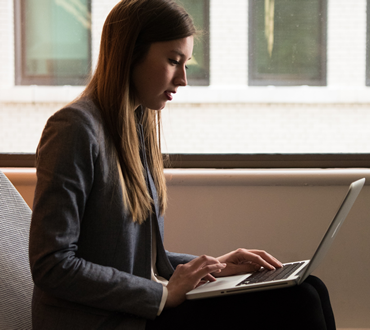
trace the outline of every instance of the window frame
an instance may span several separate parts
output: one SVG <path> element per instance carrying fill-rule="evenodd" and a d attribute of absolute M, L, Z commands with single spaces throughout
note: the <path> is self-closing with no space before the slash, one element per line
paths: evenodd
<path fill-rule="evenodd" d="M 205 168 L 224 169 L 261 168 L 322 168 L 370 168 L 370 154 L 170 154 L 168 155 L 163 155 L 165 168 Z M 35 167 L 36 159 L 36 155 L 29 153 L 0 153 L 0 167 Z"/>
<path fill-rule="evenodd" d="M 328 19 L 327 0 L 320 0 L 320 11 L 322 14 L 321 26 L 320 27 L 321 31 L 319 44 L 321 45 L 320 60 L 321 71 L 320 78 L 316 80 L 304 79 L 284 79 L 282 75 L 272 79 L 270 78 L 259 78 L 254 71 L 256 67 L 255 62 L 254 64 L 255 56 L 253 50 L 253 46 L 255 42 L 256 35 L 255 30 L 256 22 L 256 18 L 253 14 L 255 10 L 256 2 L 261 0 L 249 0 L 248 11 L 248 86 L 266 86 L 270 85 L 279 86 L 298 86 L 302 85 L 313 86 L 327 86 L 327 23 Z"/>
<path fill-rule="evenodd" d="M 26 75 L 25 70 L 26 61 L 25 42 L 25 18 L 26 14 L 23 4 L 24 0 L 14 0 L 13 4 L 14 12 L 14 46 L 15 68 L 15 85 L 34 85 L 57 86 L 69 85 L 76 86 L 84 85 L 88 79 L 89 75 L 85 77 L 75 77 L 57 78 L 61 82 L 55 85 L 55 76 L 50 75 L 48 76 L 44 76 Z M 92 61 L 92 43 L 91 32 L 88 41 L 88 52 L 90 57 L 88 61 L 91 65 Z M 91 0 L 87 1 L 88 10 L 91 12 Z M 70 80 L 77 80 L 77 83 Z"/>
<path fill-rule="evenodd" d="M 210 86 L 210 0 L 201 0 L 203 3 L 203 20 L 204 24 L 202 28 L 201 35 L 204 47 L 204 51 L 203 58 L 205 65 L 208 74 L 206 78 L 198 78 L 200 77 L 191 78 L 187 77 L 188 85 L 193 86 Z M 180 3 L 181 5 L 181 0 Z"/>

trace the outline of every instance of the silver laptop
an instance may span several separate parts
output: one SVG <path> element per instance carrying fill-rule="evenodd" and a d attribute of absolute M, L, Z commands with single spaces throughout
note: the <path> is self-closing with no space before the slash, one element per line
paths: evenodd
<path fill-rule="evenodd" d="M 253 273 L 234 276 L 223 277 L 217 278 L 216 282 L 208 282 L 193 290 L 187 293 L 187 299 L 197 299 L 257 291 L 287 287 L 301 284 L 317 267 L 323 259 L 331 246 L 333 241 L 354 203 L 361 190 L 366 180 L 363 178 L 351 184 L 348 191 L 335 216 L 311 260 L 305 260 L 297 262 L 286 263 L 284 266 L 273 271 L 263 270 Z"/>

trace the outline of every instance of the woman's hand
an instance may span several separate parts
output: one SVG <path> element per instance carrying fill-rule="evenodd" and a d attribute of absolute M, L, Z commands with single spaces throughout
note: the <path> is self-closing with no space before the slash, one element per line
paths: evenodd
<path fill-rule="evenodd" d="M 281 268 L 282 266 L 281 262 L 266 252 L 262 250 L 256 250 L 238 249 L 236 250 L 224 255 L 217 258 L 221 263 L 226 263 L 227 266 L 216 274 L 217 273 L 213 274 L 218 277 L 223 276 L 237 275 L 256 271 L 263 267 L 266 269 L 272 270 L 276 268 Z"/>
<path fill-rule="evenodd" d="M 182 303 L 185 299 L 186 293 L 197 287 L 201 282 L 202 280 L 211 281 L 215 281 L 215 279 L 210 273 L 216 274 L 226 267 L 226 265 L 215 258 L 203 255 L 189 262 L 189 263 L 178 265 L 175 271 L 171 277 L 167 286 L 168 294 L 167 300 L 165 306 L 166 308 L 175 307 Z"/>

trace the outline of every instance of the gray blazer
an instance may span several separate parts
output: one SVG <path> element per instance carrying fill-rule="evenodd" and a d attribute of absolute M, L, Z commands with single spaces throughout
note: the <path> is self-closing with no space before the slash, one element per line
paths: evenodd
<path fill-rule="evenodd" d="M 59 111 L 48 120 L 37 150 L 37 180 L 31 225 L 29 253 L 32 276 L 35 283 L 32 308 L 34 329 L 145 329 L 146 319 L 155 319 L 158 311 L 163 289 L 161 284 L 151 281 L 151 241 L 152 225 L 161 239 L 157 239 L 157 266 L 159 274 L 168 280 L 177 265 L 191 260 L 195 256 L 166 252 L 163 246 L 163 218 L 159 213 L 155 187 L 150 176 L 149 188 L 155 201 L 155 209 L 152 215 L 141 225 L 133 223 L 130 215 L 123 204 L 116 163 L 112 159 L 112 146 L 98 109 L 91 100 L 83 99 Z"/>

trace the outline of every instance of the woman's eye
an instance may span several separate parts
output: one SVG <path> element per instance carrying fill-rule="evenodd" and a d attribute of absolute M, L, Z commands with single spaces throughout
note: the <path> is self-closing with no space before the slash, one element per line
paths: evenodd
<path fill-rule="evenodd" d="M 169 62 L 174 65 L 179 65 L 180 63 L 181 62 L 171 59 L 169 59 Z M 185 66 L 185 69 L 188 70 L 188 66 Z"/>

